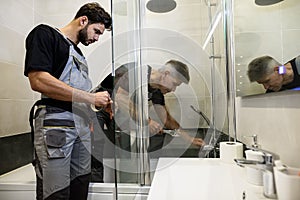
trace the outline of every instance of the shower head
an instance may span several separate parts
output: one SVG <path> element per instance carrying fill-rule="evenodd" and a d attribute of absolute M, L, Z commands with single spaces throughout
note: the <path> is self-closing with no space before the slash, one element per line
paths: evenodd
<path fill-rule="evenodd" d="M 149 0 L 146 5 L 147 9 L 153 12 L 158 13 L 165 13 L 171 11 L 176 8 L 177 3 L 173 0 Z"/>
<path fill-rule="evenodd" d="M 255 0 L 255 4 L 259 5 L 260 6 L 266 6 L 275 4 L 280 2 L 284 0 Z"/>

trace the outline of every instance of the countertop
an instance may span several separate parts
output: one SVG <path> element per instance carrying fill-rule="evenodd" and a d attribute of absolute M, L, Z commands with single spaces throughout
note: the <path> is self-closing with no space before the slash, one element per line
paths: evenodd
<path fill-rule="evenodd" d="M 251 200 L 268 200 L 263 194 L 263 190 L 262 186 L 257 186 L 247 182 L 245 168 L 232 164 L 223 163 L 220 159 L 216 158 L 160 158 L 156 170 L 149 193 L 148 200 L 180 200 L 184 199 L 191 200 L 208 200 L 228 200 L 244 200 L 242 199 Z"/>

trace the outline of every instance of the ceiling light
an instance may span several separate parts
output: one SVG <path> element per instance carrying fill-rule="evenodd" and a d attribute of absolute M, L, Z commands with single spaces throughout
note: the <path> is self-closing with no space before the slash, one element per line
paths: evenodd
<path fill-rule="evenodd" d="M 171 11 L 176 8 L 177 3 L 173 0 L 149 0 L 146 5 L 147 9 L 153 12 L 158 13 L 165 13 Z"/>
<path fill-rule="evenodd" d="M 263 6 L 272 5 L 280 2 L 284 0 L 255 0 L 255 4 L 260 5 L 258 6 Z"/>

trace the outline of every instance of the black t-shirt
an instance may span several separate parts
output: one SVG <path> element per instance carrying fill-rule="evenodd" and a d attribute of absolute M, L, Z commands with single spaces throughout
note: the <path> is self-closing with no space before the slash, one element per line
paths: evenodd
<path fill-rule="evenodd" d="M 26 51 L 25 64 L 24 75 L 28 76 L 29 71 L 33 70 L 49 72 L 49 73 L 57 78 L 59 78 L 68 60 L 69 56 L 69 47 L 70 45 L 64 37 L 58 31 L 51 27 L 47 25 L 41 24 L 34 28 L 29 34 L 26 39 Z M 77 46 L 73 44 L 77 52 L 82 55 L 82 53 Z"/>
<path fill-rule="evenodd" d="M 100 86 L 97 91 L 105 90 L 112 91 L 117 88 L 120 87 L 126 91 L 129 91 L 129 84 L 128 71 L 133 69 L 134 66 L 135 68 L 135 63 L 134 62 L 130 63 L 124 64 L 117 68 L 115 72 L 115 77 L 114 77 L 110 74 L 101 82 Z M 152 88 L 149 83 L 148 86 L 148 101 L 152 101 L 153 104 L 165 105 L 165 100 L 163 95 L 159 89 L 155 88 Z M 148 65 L 148 81 L 150 80 L 150 76 L 152 68 Z M 114 82 L 115 84 L 112 83 Z"/>
<path fill-rule="evenodd" d="M 295 58 L 290 61 L 289 62 L 292 66 L 294 77 L 292 82 L 282 86 L 283 88 L 281 89 L 292 89 L 300 86 L 300 72 L 299 72 L 297 67 L 296 64 L 296 58 Z"/>
<path fill-rule="evenodd" d="M 291 64 L 294 76 L 293 81 L 285 85 L 282 85 L 281 89 L 278 91 L 281 91 L 297 88 L 300 86 L 300 71 L 299 73 L 296 61 L 296 58 L 293 59 L 288 62 L 289 63 Z M 266 92 L 266 93 L 270 93 L 275 91 L 273 91 L 268 89 Z"/>

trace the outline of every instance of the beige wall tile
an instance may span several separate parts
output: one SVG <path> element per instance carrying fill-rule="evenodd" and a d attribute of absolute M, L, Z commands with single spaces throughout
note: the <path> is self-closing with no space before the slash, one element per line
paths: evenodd
<path fill-rule="evenodd" d="M 34 16 L 33 11 L 33 0 L 20 1 L 18 0 L 12 0 L 10 1 L 0 1 L 0 8 L 1 12 L 0 16 L 0 24 L 4 27 L 13 31 L 21 35 L 25 35 L 30 29 L 33 25 Z M 14 36 L 15 35 L 10 36 L 13 38 Z M 12 39 L 8 41 L 12 42 Z"/>
<path fill-rule="evenodd" d="M 29 113 L 30 109 L 33 104 L 33 101 L 15 100 L 11 99 L 5 100 L 1 99 L 0 102 L 0 137 L 5 136 L 23 133 L 31 131 L 30 130 L 29 121 L 28 122 L 29 117 Z"/>
<path fill-rule="evenodd" d="M 0 91 L 0 101 L 1 99 L 22 100 L 33 100 L 33 93 L 30 87 L 29 81 L 28 80 L 23 74 L 23 68 L 11 64 L 0 62 L 1 73 L 0 86 L 1 84 Z"/>
<path fill-rule="evenodd" d="M 288 0 L 290 1 L 286 1 L 279 6 L 281 6 L 282 24 L 282 28 L 285 29 L 300 29 L 299 21 L 300 13 L 299 14 L 300 5 L 298 0 Z"/>
<path fill-rule="evenodd" d="M 24 66 L 25 42 L 25 36 L 0 24 L 1 37 L 0 40 L 1 45 L 0 48 L 0 61 L 5 62 L 20 66 Z"/>
<path fill-rule="evenodd" d="M 145 24 L 145 27 L 158 28 L 170 29 L 171 30 L 181 32 L 193 32 L 193 33 L 202 31 L 201 26 L 202 22 L 205 22 L 202 18 L 201 12 L 199 12 L 200 8 L 200 4 L 185 4 L 187 5 L 176 6 L 178 7 L 174 10 L 167 13 L 160 14 L 158 13 L 154 13 L 147 10 L 146 11 L 146 16 L 144 20 Z M 180 24 L 180 26 L 174 26 L 174 21 L 176 24 Z M 196 20 L 199 23 L 195 23 Z"/>
<path fill-rule="evenodd" d="M 299 126 L 298 126 L 300 119 L 300 97 L 298 93 L 288 91 L 281 93 L 255 96 L 251 97 L 239 98 L 237 100 L 237 113 L 238 117 L 237 124 L 237 132 L 240 137 L 240 139 L 250 146 L 251 140 L 243 138 L 243 136 L 247 136 L 255 134 L 258 135 L 258 140 L 264 150 L 265 149 L 277 153 L 285 164 L 296 167 L 300 167 L 300 158 L 298 154 L 300 151 L 300 147 L 297 141 L 300 141 Z"/>
<path fill-rule="evenodd" d="M 297 41 L 296 37 L 297 38 L 298 38 L 300 33 L 300 29 L 298 30 L 291 30 L 283 31 L 282 35 L 283 40 L 283 44 L 282 45 L 284 50 L 283 53 L 283 59 L 284 63 L 287 62 L 293 58 L 299 55 L 300 55 L 300 43 L 295 41 Z"/>
<path fill-rule="evenodd" d="M 254 1 L 239 1 L 234 3 L 234 23 L 235 32 L 258 32 L 273 31 L 277 31 L 281 26 L 281 21 L 280 4 L 275 5 L 271 6 L 259 6 L 255 5 Z"/>

